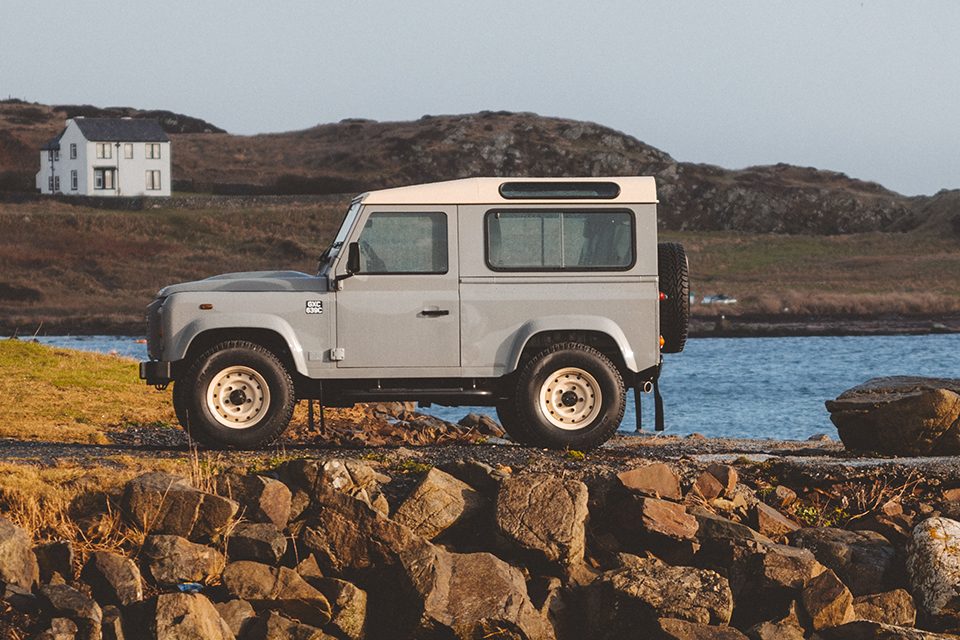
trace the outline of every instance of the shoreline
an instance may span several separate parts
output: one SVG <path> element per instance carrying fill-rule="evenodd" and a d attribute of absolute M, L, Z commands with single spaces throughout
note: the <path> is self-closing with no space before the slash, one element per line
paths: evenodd
<path fill-rule="evenodd" d="M 832 316 L 800 316 L 769 314 L 725 314 L 719 312 L 711 315 L 695 314 L 691 317 L 689 338 L 783 337 L 919 335 L 960 333 L 960 314 L 903 316 L 891 314 L 883 314 Z M 40 320 L 21 325 L 0 320 L 0 334 L 6 337 L 28 338 L 35 335 L 54 336 L 71 336 L 110 335 L 141 338 L 145 335 L 145 323 L 139 320 L 114 320 L 95 318 L 67 319 L 56 321 Z"/>

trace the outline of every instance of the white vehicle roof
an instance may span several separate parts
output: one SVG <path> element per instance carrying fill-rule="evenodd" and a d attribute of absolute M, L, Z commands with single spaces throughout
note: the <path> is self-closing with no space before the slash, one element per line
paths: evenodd
<path fill-rule="evenodd" d="M 472 178 L 400 187 L 368 192 L 362 196 L 364 204 L 470 204 L 569 203 L 592 204 L 615 203 L 657 203 L 655 181 L 653 177 L 622 176 L 618 177 L 547 178 L 513 177 L 492 177 Z M 500 191 L 501 185 L 510 183 L 568 183 L 616 183 L 620 190 L 615 197 L 539 197 L 531 198 L 515 197 L 505 198 Z"/>

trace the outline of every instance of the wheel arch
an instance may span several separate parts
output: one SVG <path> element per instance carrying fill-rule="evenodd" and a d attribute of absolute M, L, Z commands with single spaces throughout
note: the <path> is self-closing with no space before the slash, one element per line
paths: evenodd
<path fill-rule="evenodd" d="M 635 355 L 623 331 L 615 322 L 608 318 L 595 316 L 558 316 L 535 319 L 525 323 L 516 334 L 506 365 L 506 374 L 510 374 L 518 370 L 524 362 L 537 352 L 557 342 L 580 342 L 596 348 L 613 361 L 622 372 L 638 372 Z"/>
<path fill-rule="evenodd" d="M 173 359 L 188 362 L 220 342 L 231 340 L 242 340 L 257 344 L 272 351 L 292 373 L 307 374 L 306 364 L 302 349 L 291 327 L 285 322 L 274 316 L 265 316 L 273 320 L 262 319 L 252 322 L 236 323 L 200 324 L 200 320 L 188 324 L 177 334 L 186 338 L 177 342 L 177 346 L 174 350 Z"/>

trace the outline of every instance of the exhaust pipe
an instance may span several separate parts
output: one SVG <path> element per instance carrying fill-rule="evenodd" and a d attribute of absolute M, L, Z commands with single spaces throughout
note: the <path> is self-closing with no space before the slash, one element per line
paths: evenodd
<path fill-rule="evenodd" d="M 644 393 L 650 393 L 654 390 L 654 386 L 652 381 L 647 381 L 643 383 L 642 389 Z"/>

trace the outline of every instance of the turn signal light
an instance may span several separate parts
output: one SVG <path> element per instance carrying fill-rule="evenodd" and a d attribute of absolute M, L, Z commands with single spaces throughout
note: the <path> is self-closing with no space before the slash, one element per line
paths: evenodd
<path fill-rule="evenodd" d="M 659 338 L 659 344 L 661 349 L 663 348 L 665 344 L 665 340 L 663 336 L 661 335 Z"/>
<path fill-rule="evenodd" d="M 659 299 L 660 301 L 664 301 L 667 300 L 668 296 L 663 292 L 661 291 L 659 294 Z"/>

